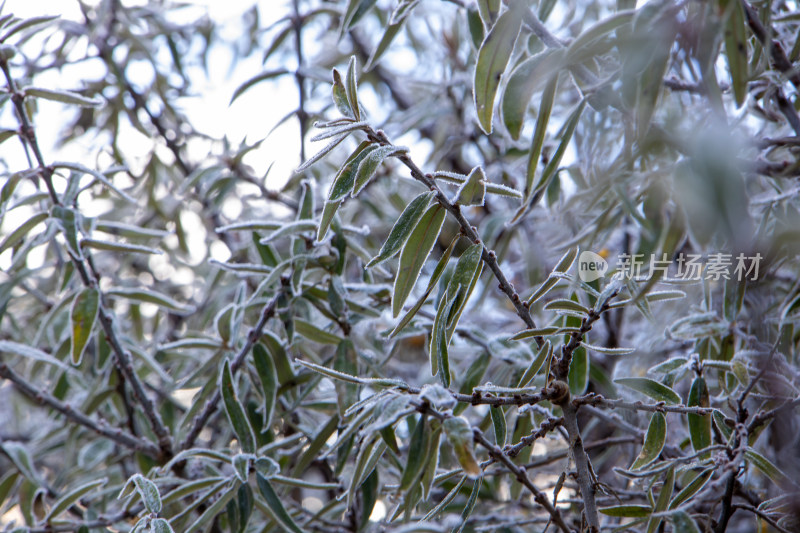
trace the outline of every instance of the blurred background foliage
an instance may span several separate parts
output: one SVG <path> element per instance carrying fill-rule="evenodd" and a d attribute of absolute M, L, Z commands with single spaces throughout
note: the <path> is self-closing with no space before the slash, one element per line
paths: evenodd
<path fill-rule="evenodd" d="M 7 531 L 544 531 L 797 531 L 800 525 L 797 331 L 800 116 L 800 6 L 796 1 L 412 0 L 268 0 L 225 19 L 216 6 L 170 1 L 70 1 L 70 16 L 22 18 L 0 10 L 0 378 L 0 524 Z M 729 279 L 702 271 L 696 281 L 679 278 L 680 257 L 701 256 L 707 266 L 715 254 L 727 254 Z M 594 251 L 611 265 L 607 276 L 583 282 L 579 251 Z M 626 255 L 643 261 L 639 278 L 611 279 Z M 735 273 L 738 256 L 760 259 L 757 272 Z M 651 256 L 671 264 L 666 274 L 651 268 Z"/>

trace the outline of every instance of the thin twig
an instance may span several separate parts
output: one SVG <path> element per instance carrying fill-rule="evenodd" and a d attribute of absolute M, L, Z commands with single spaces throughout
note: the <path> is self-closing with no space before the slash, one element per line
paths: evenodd
<path fill-rule="evenodd" d="M 141 452 L 153 458 L 157 459 L 161 456 L 161 452 L 157 446 L 149 441 L 132 435 L 117 428 L 112 428 L 106 421 L 101 419 L 97 421 L 76 410 L 72 406 L 57 399 L 42 389 L 38 389 L 13 370 L 5 363 L 0 363 L 0 376 L 10 381 L 16 389 L 35 402 L 48 406 L 64 415 L 69 419 L 131 450 Z"/>

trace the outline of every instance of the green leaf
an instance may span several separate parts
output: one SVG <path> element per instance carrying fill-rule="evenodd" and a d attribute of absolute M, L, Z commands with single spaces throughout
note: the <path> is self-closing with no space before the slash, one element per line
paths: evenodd
<path fill-rule="evenodd" d="M 492 133 L 492 119 L 494 111 L 494 102 L 499 83 L 511 55 L 522 21 L 522 9 L 527 9 L 523 1 L 519 0 L 511 3 L 510 7 L 499 18 L 484 40 L 479 51 L 476 65 L 473 90 L 477 114 L 481 128 L 487 134 Z"/>
<path fill-rule="evenodd" d="M 422 471 L 426 458 L 425 454 L 429 432 L 426 431 L 427 427 L 425 416 L 421 414 L 410 440 L 407 462 L 400 481 L 400 490 L 405 491 L 409 490 L 419 477 Z"/>
<path fill-rule="evenodd" d="M 325 237 L 333 220 L 333 218 L 342 202 L 343 201 L 331 201 L 329 200 L 325 202 L 321 216 L 317 236 L 317 242 L 321 242 Z"/>
<path fill-rule="evenodd" d="M 24 239 L 27 234 L 37 225 L 45 221 L 48 217 L 47 213 L 38 213 L 28 219 L 7 235 L 0 245 L 0 253 L 15 246 Z"/>
<path fill-rule="evenodd" d="M 174 531 L 167 520 L 163 518 L 155 518 L 151 523 L 151 533 L 174 533 Z"/>
<path fill-rule="evenodd" d="M 363 141 L 351 154 L 342 166 L 335 177 L 328 195 L 328 201 L 331 202 L 342 200 L 353 191 L 357 170 L 361 162 L 368 156 L 370 152 L 379 147 L 369 141 Z"/>
<path fill-rule="evenodd" d="M 55 501 L 52 507 L 43 520 L 46 524 L 52 519 L 58 517 L 61 513 L 65 511 L 85 495 L 98 487 L 105 485 L 108 480 L 106 477 L 89 482 L 79 486 L 72 490 L 64 494 Z"/>
<path fill-rule="evenodd" d="M 402 249 L 399 266 L 393 289 L 392 304 L 393 317 L 397 317 L 402 309 L 404 303 L 413 288 L 426 261 L 439 235 L 446 213 L 440 205 L 436 204 L 430 207 L 422 216 L 409 236 Z"/>
<path fill-rule="evenodd" d="M 137 493 L 138 493 L 148 512 L 158 514 L 162 508 L 162 503 L 159 491 L 155 483 L 139 474 L 134 474 L 128 481 L 127 485 L 132 482 Z"/>
<path fill-rule="evenodd" d="M 219 386 L 220 387 L 226 414 L 242 449 L 246 453 L 255 453 L 256 449 L 255 435 L 242 405 L 238 398 L 236 391 L 236 387 L 231 370 L 230 360 L 225 359 L 221 370 Z"/>
<path fill-rule="evenodd" d="M 103 100 L 86 97 L 72 91 L 58 90 L 36 87 L 26 87 L 24 90 L 25 97 L 30 96 L 63 103 L 85 107 L 99 107 L 103 105 Z"/>
<path fill-rule="evenodd" d="M 584 347 L 580 346 L 573 351 L 568 374 L 568 382 L 570 390 L 573 395 L 578 395 L 583 394 L 588 386 L 590 364 L 587 352 Z"/>
<path fill-rule="evenodd" d="M 699 491 L 709 481 L 717 467 L 711 467 L 700 473 L 677 494 L 669 504 L 669 509 L 674 509 Z"/>
<path fill-rule="evenodd" d="M 337 346 L 336 354 L 334 360 L 334 370 L 341 374 L 354 375 L 358 375 L 357 355 L 354 344 L 349 338 L 340 341 Z M 357 402 L 359 397 L 359 391 L 357 385 L 352 382 L 348 382 L 344 380 L 336 380 L 334 383 L 336 388 L 337 396 L 336 400 L 339 407 L 339 413 L 343 416 L 347 409 Z"/>
<path fill-rule="evenodd" d="M 477 3 L 480 17 L 487 29 L 493 26 L 497 18 L 500 8 L 501 3 L 500 0 L 478 0 Z"/>
<path fill-rule="evenodd" d="M 479 475 L 475 480 L 471 492 L 464 509 L 462 510 L 461 517 L 461 522 L 459 526 L 452 529 L 450 533 L 461 533 L 466 525 L 469 517 L 472 513 L 478 500 L 484 477 Z"/>
<path fill-rule="evenodd" d="M 340 74 L 335 67 L 332 71 L 333 80 L 332 89 L 332 99 L 339 112 L 346 117 L 355 118 L 354 114 L 350 108 L 345 87 Z"/>
<path fill-rule="evenodd" d="M 556 299 L 545 304 L 544 309 L 546 310 L 561 311 L 565 311 L 583 314 L 588 316 L 589 312 L 589 309 L 574 300 L 568 299 Z"/>
<path fill-rule="evenodd" d="M 535 92 L 544 84 L 545 87 L 539 107 L 527 168 L 535 170 L 538 164 L 555 95 L 558 76 L 564 62 L 564 50 L 549 49 L 520 63 L 511 73 L 504 91 L 501 105 L 503 121 L 512 138 L 518 141 L 523 125 L 529 103 Z M 529 182 L 525 191 L 531 191 L 533 176 L 529 169 Z"/>
<path fill-rule="evenodd" d="M 474 205 L 483 206 L 486 192 L 486 176 L 481 166 L 478 166 L 473 168 L 465 181 L 456 193 L 454 202 L 463 206 L 469 206 Z"/>
<path fill-rule="evenodd" d="M 365 268 L 369 268 L 379 264 L 391 258 L 398 253 L 423 215 L 435 193 L 432 190 L 419 195 L 410 202 L 402 212 L 393 226 L 387 238 L 378 254 L 367 264 Z"/>
<path fill-rule="evenodd" d="M 490 414 L 492 421 L 496 444 L 501 448 L 506 445 L 507 427 L 504 410 L 502 406 L 490 406 Z"/>
<path fill-rule="evenodd" d="M 480 476 L 481 470 L 474 455 L 473 432 L 469 422 L 464 418 L 460 416 L 448 418 L 444 421 L 443 426 L 450 442 L 454 449 L 457 458 L 461 466 L 466 474 L 471 477 Z"/>
<path fill-rule="evenodd" d="M 581 63 L 596 55 L 596 42 L 618 28 L 631 22 L 636 12 L 635 10 L 624 10 L 602 19 L 585 30 L 577 37 L 572 42 L 567 49 L 567 62 L 570 64 L 577 63 Z"/>
<path fill-rule="evenodd" d="M 72 255 L 79 259 L 83 259 L 83 256 L 80 245 L 78 243 L 78 223 L 82 216 L 74 209 L 57 205 L 52 207 L 52 216 L 57 219 L 63 231 L 66 242 L 67 248 Z"/>
<path fill-rule="evenodd" d="M 445 295 L 440 301 L 432 327 L 431 337 L 429 350 L 431 361 L 431 374 L 439 376 L 440 381 L 445 388 L 449 387 L 451 379 L 450 372 L 448 347 L 449 341 L 446 330 L 447 328 L 447 318 L 455 302 L 455 298 L 449 295 Z"/>
<path fill-rule="evenodd" d="M 357 68 L 357 61 L 354 54 L 350 59 L 347 74 L 345 81 L 345 88 L 347 100 L 354 117 L 357 121 L 361 120 L 359 103 L 357 93 L 357 76 L 356 72 Z"/>
<path fill-rule="evenodd" d="M 377 147 L 369 152 L 363 159 L 358 166 L 355 178 L 355 182 L 352 194 L 353 197 L 357 196 L 363 189 L 376 173 L 379 166 L 386 158 L 408 152 L 408 148 L 389 145 Z"/>
<path fill-rule="evenodd" d="M 748 39 L 743 6 L 740 2 L 729 0 L 720 0 L 720 6 L 725 12 L 727 16 L 724 33 L 725 53 L 731 76 L 733 90 L 737 107 L 741 107 L 747 96 L 747 84 L 749 79 L 748 64 Z"/>
<path fill-rule="evenodd" d="M 447 295 L 454 297 L 454 305 L 447 318 L 447 341 L 451 338 L 468 300 L 482 272 L 482 264 L 483 244 L 473 244 L 463 252 L 459 258 L 447 287 Z"/>
<path fill-rule="evenodd" d="M 662 413 L 657 412 L 652 415 L 645 438 L 642 449 L 630 468 L 632 470 L 641 468 L 651 463 L 657 459 L 661 452 L 666 442 L 666 432 L 667 428 L 666 419 Z"/>
<path fill-rule="evenodd" d="M 585 98 L 574 109 L 562 127 L 563 132 L 559 144 L 541 175 L 540 179 L 533 191 L 534 195 L 546 189 L 557 172 L 561 160 L 569 144 L 586 104 Z"/>
<path fill-rule="evenodd" d="M 436 285 L 444 272 L 445 268 L 448 263 L 456 244 L 460 239 L 460 235 L 456 235 L 437 263 L 429 280 L 427 288 L 417 301 L 406 313 L 399 321 L 393 330 L 389 333 L 389 338 L 396 336 L 411 320 L 416 314 L 425 302 Z"/>
<path fill-rule="evenodd" d="M 785 474 L 778 469 L 773 463 L 750 447 L 745 450 L 745 457 L 760 471 L 778 485 L 781 486 L 786 479 Z"/>
<path fill-rule="evenodd" d="M 677 511 L 670 514 L 670 518 L 673 524 L 673 533 L 700 533 L 700 530 L 694 520 L 684 511 Z"/>
<path fill-rule="evenodd" d="M 535 377 L 546 360 L 552 356 L 553 348 L 549 340 L 542 345 L 537 354 L 520 379 L 517 385 L 517 388 L 527 387 Z"/>
<path fill-rule="evenodd" d="M 294 321 L 297 333 L 308 339 L 321 344 L 337 344 L 343 340 L 340 336 L 323 330 L 308 322 L 299 318 L 295 318 Z"/>
<path fill-rule="evenodd" d="M 270 427 L 276 399 L 276 395 L 279 384 L 275 365 L 266 348 L 260 343 L 256 343 L 252 350 L 255 367 L 261 383 L 264 400 L 263 407 L 262 432 L 268 432 Z"/>
<path fill-rule="evenodd" d="M 619 506 L 607 507 L 598 509 L 599 512 L 608 516 L 619 517 L 625 517 L 640 518 L 649 516 L 652 512 L 652 508 L 650 506 L 642 505 L 621 505 Z"/>
<path fill-rule="evenodd" d="M 661 490 L 655 504 L 654 513 L 659 513 L 666 510 L 673 493 L 675 476 L 675 468 L 671 467 L 668 471 L 663 483 Z M 658 528 L 663 518 L 653 516 L 648 523 L 647 533 L 654 533 Z"/>
<path fill-rule="evenodd" d="M 123 298 L 132 302 L 149 303 L 181 313 L 191 312 L 194 308 L 180 303 L 167 296 L 157 292 L 145 289 L 115 287 L 105 292 L 105 297 L 116 298 Z"/>
<path fill-rule="evenodd" d="M 419 2 L 419 0 L 400 0 L 391 17 L 378 44 L 370 56 L 364 70 L 369 71 L 381 58 L 402 27 L 405 21 Z"/>
<path fill-rule="evenodd" d="M 681 397 L 676 393 L 672 389 L 661 383 L 647 378 L 618 378 L 615 382 L 642 393 L 658 401 L 663 401 L 669 404 L 681 404 Z"/>
<path fill-rule="evenodd" d="M 318 226 L 316 223 L 311 220 L 297 220 L 295 221 L 287 222 L 267 236 L 260 240 L 260 244 L 267 244 L 279 238 L 296 235 L 300 233 L 308 232 L 316 230 Z"/>
<path fill-rule="evenodd" d="M 598 353 L 609 355 L 627 355 L 632 353 L 636 350 L 633 348 L 628 348 L 620 347 L 612 348 L 594 345 L 581 341 L 581 345 L 588 349 Z"/>
<path fill-rule="evenodd" d="M 687 415 L 690 435 L 692 446 L 695 451 L 701 450 L 711 445 L 712 441 L 712 417 L 709 415 L 700 415 L 689 413 Z M 709 395 L 705 380 L 701 377 L 697 377 L 693 382 L 687 400 L 687 405 L 691 407 L 709 407 Z"/>
<path fill-rule="evenodd" d="M 279 526 L 285 531 L 292 533 L 303 533 L 303 531 L 295 522 L 284 507 L 279 496 L 274 490 L 268 479 L 258 473 L 256 475 L 258 488 L 266 503 L 273 517 Z"/>
<path fill-rule="evenodd" d="M 222 491 L 218 499 L 209 505 L 197 519 L 192 524 L 182 529 L 185 531 L 203 531 L 210 525 L 215 517 L 222 512 L 225 507 L 237 494 L 237 485 L 231 486 L 231 483 L 227 483 L 226 490 Z"/>
<path fill-rule="evenodd" d="M 70 317 L 71 323 L 71 335 L 70 339 L 72 359 L 73 365 L 79 365 L 87 343 L 91 335 L 99 310 L 100 295 L 98 289 L 86 288 L 79 293 L 72 302 Z"/>
<path fill-rule="evenodd" d="M 331 142 L 310 158 L 301 164 L 295 171 L 297 173 L 301 173 L 322 159 L 342 142 L 346 138 L 349 136 L 349 132 L 334 138 Z"/>
<path fill-rule="evenodd" d="M 158 255 L 164 254 L 161 250 L 147 246 L 94 239 L 90 238 L 85 238 L 80 241 L 81 248 L 90 248 L 98 250 L 125 253 L 140 253 Z"/>

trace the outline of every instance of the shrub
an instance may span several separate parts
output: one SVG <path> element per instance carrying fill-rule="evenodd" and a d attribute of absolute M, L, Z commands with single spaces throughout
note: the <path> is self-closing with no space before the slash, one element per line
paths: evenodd
<path fill-rule="evenodd" d="M 3 382 L 0 501 L 7 531 L 677 531 L 797 531 L 800 526 L 797 335 L 798 305 L 798 29 L 797 2 L 605 2 L 294 0 L 280 9 L 266 2 L 227 24 L 192 6 L 108 1 L 80 5 L 82 18 L 20 18 L 0 12 L 3 178 L 0 196 L 0 372 Z M 227 54 L 238 88 L 227 96 L 256 123 L 277 113 L 295 127 L 300 161 L 292 175 L 279 175 L 297 156 L 283 152 L 272 171 L 263 155 L 286 133 L 266 135 L 255 143 L 209 134 L 191 101 L 221 79 L 220 58 Z"/>

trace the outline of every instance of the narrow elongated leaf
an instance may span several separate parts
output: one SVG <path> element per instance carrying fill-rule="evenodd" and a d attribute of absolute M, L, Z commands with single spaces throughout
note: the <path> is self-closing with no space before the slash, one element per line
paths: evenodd
<path fill-rule="evenodd" d="M 522 21 L 521 10 L 526 8 L 523 1 L 516 1 L 511 3 L 511 7 L 502 14 L 484 40 L 479 51 L 476 66 L 473 89 L 475 105 L 480 126 L 486 134 L 490 134 L 492 130 L 492 121 L 494 109 L 494 102 L 499 83 L 511 55 Z"/>
<path fill-rule="evenodd" d="M 357 93 L 357 76 L 356 72 L 357 68 L 357 62 L 354 54 L 350 59 L 347 74 L 345 81 L 345 90 L 349 106 L 353 113 L 356 120 L 359 121 L 361 120 L 359 103 Z"/>
<path fill-rule="evenodd" d="M 698 415 L 691 413 L 687 414 L 691 442 L 694 450 L 699 451 L 711 445 L 712 416 L 708 415 Z M 697 377 L 692 384 L 687 401 L 687 405 L 691 407 L 709 407 L 709 395 L 705 380 L 701 377 Z"/>
<path fill-rule="evenodd" d="M 573 395 L 578 395 L 583 394 L 588 386 L 590 365 L 588 354 L 584 347 L 580 346 L 573 351 L 568 374 L 568 382 L 570 390 Z"/>
<path fill-rule="evenodd" d="M 428 435 L 426 419 L 423 414 L 417 423 L 411 438 L 409 446 L 408 457 L 400 483 L 400 490 L 405 491 L 411 488 L 420 475 L 426 459 L 425 454 Z"/>
<path fill-rule="evenodd" d="M 440 205 L 436 204 L 429 208 L 420 219 L 404 245 L 401 253 L 400 262 L 393 289 L 392 304 L 393 317 L 397 317 L 402 309 L 404 303 L 413 288 L 426 261 L 439 235 L 446 213 Z"/>
<path fill-rule="evenodd" d="M 586 104 L 585 98 L 576 107 L 567 119 L 563 127 L 563 133 L 560 139 L 559 144 L 543 172 L 533 192 L 535 194 L 546 189 L 556 174 L 562 158 L 570 142 Z"/>
<path fill-rule="evenodd" d="M 660 492 L 654 508 L 654 513 L 659 513 L 665 511 L 667 508 L 673 493 L 675 474 L 675 468 L 673 467 L 669 469 L 665 478 Z M 657 529 L 662 521 L 662 517 L 652 517 L 648 524 L 647 533 L 654 533 Z"/>
<path fill-rule="evenodd" d="M 457 234 L 448 247 L 440 258 L 429 280 L 428 285 L 424 293 L 410 309 L 404 315 L 389 335 L 389 338 L 396 336 L 413 318 L 425 302 L 443 274 L 446 266 L 451 256 L 456 244 L 460 238 Z"/>
<path fill-rule="evenodd" d="M 729 68 L 736 105 L 740 107 L 745 101 L 747 94 L 747 85 L 749 77 L 748 66 L 748 45 L 744 9 L 740 2 L 729 0 L 720 0 L 720 7 L 726 12 L 727 16 L 724 33 L 725 53 Z"/>
<path fill-rule="evenodd" d="M 334 139 L 327 145 L 313 156 L 301 164 L 295 171 L 297 174 L 304 171 L 311 166 L 316 163 L 324 157 L 340 144 L 344 139 L 348 137 L 349 133 L 344 133 Z"/>
<path fill-rule="evenodd" d="M 368 268 L 377 265 L 389 259 L 399 252 L 414 228 L 421 218 L 435 193 L 432 190 L 421 194 L 412 200 L 402 212 L 393 226 L 387 238 L 378 254 L 365 266 Z"/>
<path fill-rule="evenodd" d="M 681 397 L 676 393 L 672 389 L 661 383 L 647 378 L 619 378 L 614 381 L 642 393 L 658 401 L 663 401 L 669 404 L 681 404 Z"/>
<path fill-rule="evenodd" d="M 197 519 L 191 524 L 185 527 L 184 531 L 195 531 L 204 530 L 207 525 L 211 523 L 216 516 L 222 512 L 226 506 L 237 494 L 238 482 L 232 486 L 229 482 L 227 489 L 222 492 L 219 498 L 209 505 Z"/>
<path fill-rule="evenodd" d="M 577 302 L 569 299 L 557 299 L 546 303 L 543 309 L 557 311 L 569 311 L 587 315 L 589 314 L 589 309 Z"/>
<path fill-rule="evenodd" d="M 479 476 L 474 481 L 472 490 L 465 506 L 461 514 L 461 521 L 460 525 L 452 530 L 451 533 L 462 533 L 466 524 L 476 505 L 483 481 L 483 476 Z"/>
<path fill-rule="evenodd" d="M 0 253 L 1 253 L 10 248 L 15 246 L 24 239 L 27 234 L 37 225 L 45 221 L 48 217 L 47 213 L 38 213 L 33 216 L 21 224 L 9 234 L 7 236 L 0 245 Z"/>
<path fill-rule="evenodd" d="M 640 518 L 649 516 L 652 511 L 651 506 L 641 505 L 618 505 L 620 506 L 607 507 L 598 509 L 599 512 L 608 516 Z"/>
<path fill-rule="evenodd" d="M 37 16 L 20 20 L 10 25 L 0 37 L 0 43 L 4 43 L 6 41 L 12 36 L 26 29 L 34 27 L 38 25 L 45 25 L 59 18 L 59 15 L 51 15 L 49 16 Z"/>
<path fill-rule="evenodd" d="M 674 509 L 702 489 L 712 476 L 716 467 L 711 467 L 700 473 L 677 494 L 669 504 L 669 509 Z"/>
<path fill-rule="evenodd" d="M 346 117 L 355 119 L 355 115 L 350 108 L 345 87 L 340 74 L 335 67 L 332 71 L 333 80 L 332 89 L 332 99 L 339 112 Z"/>
<path fill-rule="evenodd" d="M 115 287 L 105 292 L 106 297 L 124 298 L 130 301 L 144 303 L 149 303 L 178 312 L 189 312 L 193 310 L 193 307 L 182 304 L 167 296 L 157 292 L 145 289 Z"/>
<path fill-rule="evenodd" d="M 351 154 L 345 162 L 335 177 L 328 195 L 328 201 L 332 202 L 342 200 L 352 192 L 355 181 L 357 170 L 360 164 L 367 156 L 372 151 L 378 148 L 378 146 L 367 141 L 363 141 Z"/>
<path fill-rule="evenodd" d="M 408 148 L 390 145 L 388 146 L 380 146 L 369 152 L 363 159 L 358 166 L 356 174 L 354 187 L 352 193 L 353 198 L 359 194 L 376 173 L 379 166 L 386 158 L 408 152 Z"/>
<path fill-rule="evenodd" d="M 382 36 L 369 58 L 364 70 L 369 71 L 381 58 L 402 27 L 405 21 L 419 2 L 419 0 L 400 0 L 392 15 Z"/>
<path fill-rule="evenodd" d="M 483 265 L 482 260 L 483 244 L 473 244 L 461 254 L 447 288 L 447 295 L 454 298 L 454 304 L 447 320 L 447 340 L 451 338 L 468 300 L 481 274 Z"/>
<path fill-rule="evenodd" d="M 432 375 L 439 375 L 440 381 L 445 388 L 449 387 L 451 378 L 450 373 L 448 348 L 449 340 L 446 333 L 447 325 L 447 318 L 453 306 L 455 299 L 446 294 L 441 300 L 432 326 L 431 338 L 429 350 L 431 361 L 431 371 Z"/>
<path fill-rule="evenodd" d="M 529 338 L 551 335 L 565 332 L 565 328 L 557 326 L 546 326 L 546 327 L 524 330 L 509 338 L 510 341 L 523 340 Z"/>
<path fill-rule="evenodd" d="M 634 352 L 636 350 L 633 348 L 629 348 L 619 347 L 613 348 L 593 345 L 582 341 L 581 345 L 588 349 L 598 353 L 609 355 L 627 355 Z"/>
<path fill-rule="evenodd" d="M 296 220 L 298 221 L 287 222 L 267 236 L 260 240 L 260 244 L 267 244 L 279 238 L 296 235 L 300 233 L 313 231 L 317 229 L 317 224 L 311 220 Z"/>
<path fill-rule="evenodd" d="M 31 96 L 73 105 L 85 107 L 98 107 L 102 106 L 104 102 L 99 99 L 86 97 L 74 92 L 63 90 L 56 90 L 47 88 L 33 87 L 25 87 L 24 92 L 25 96 Z"/>
<path fill-rule="evenodd" d="M 334 370 L 342 374 L 358 375 L 357 355 L 354 344 L 349 338 L 338 343 L 336 353 L 334 360 Z M 337 394 L 337 403 L 339 407 L 339 413 L 343 416 L 346 411 L 359 400 L 359 390 L 356 384 L 342 380 L 337 380 L 334 382 Z"/>
<path fill-rule="evenodd" d="M 343 340 L 340 336 L 321 329 L 306 321 L 295 317 L 294 322 L 297 333 L 308 339 L 321 344 L 337 344 Z"/>
<path fill-rule="evenodd" d="M 558 284 L 559 278 L 553 276 L 549 276 L 537 289 L 529 298 L 527 302 L 529 306 L 533 305 L 536 301 L 540 300 L 544 296 Z"/>
<path fill-rule="evenodd" d="M 545 361 L 551 357 L 553 350 L 552 345 L 548 339 L 539 350 L 536 356 L 529 366 L 523 374 L 516 387 L 520 388 L 527 387 L 538 373 Z"/>
<path fill-rule="evenodd" d="M 75 366 L 80 364 L 84 350 L 92 332 L 98 314 L 100 297 L 99 290 L 91 288 L 86 288 L 79 293 L 73 301 L 70 314 L 71 324 L 71 346 L 72 362 Z"/>
<path fill-rule="evenodd" d="M 624 10 L 602 19 L 585 30 L 577 37 L 572 41 L 567 49 L 567 59 L 569 63 L 583 62 L 586 58 L 596 55 L 594 44 L 597 40 L 605 37 L 606 35 L 620 27 L 629 23 L 633 20 L 635 10 Z"/>
<path fill-rule="evenodd" d="M 556 89 L 558 74 L 564 62 L 564 51 L 559 49 L 549 49 L 524 61 L 511 72 L 503 94 L 502 103 L 502 115 L 504 123 L 512 138 L 516 140 L 519 138 L 530 101 L 536 91 L 545 84 L 545 88 L 539 106 L 535 130 L 529 157 L 529 170 L 532 164 L 534 171 L 538 163 L 554 99 Z M 533 175 L 529 173 L 530 182 L 525 191 L 531 191 Z"/>
<path fill-rule="evenodd" d="M 492 406 L 490 409 L 490 415 L 492 420 L 496 444 L 501 448 L 505 446 L 507 431 L 507 427 L 504 410 L 502 406 Z"/>
<path fill-rule="evenodd" d="M 44 522 L 48 522 L 68 509 L 75 503 L 97 487 L 101 487 L 108 482 L 108 478 L 103 478 L 83 484 L 66 493 L 53 503 L 53 506 L 44 518 Z"/>
<path fill-rule="evenodd" d="M 279 384 L 275 365 L 266 348 L 261 343 L 256 343 L 252 350 L 255 367 L 261 382 L 264 399 L 263 407 L 262 432 L 268 432 L 270 427 L 276 399 L 276 394 Z"/>
<path fill-rule="evenodd" d="M 303 533 L 303 531 L 295 522 L 286 510 L 282 503 L 280 498 L 273 488 L 268 479 L 258 473 L 256 475 L 258 488 L 272 514 L 274 519 L 283 530 L 292 533 Z"/>
<path fill-rule="evenodd" d="M 455 196 L 455 202 L 463 206 L 477 205 L 481 206 L 484 205 L 486 190 L 486 176 L 482 168 L 479 166 L 472 169 L 466 180 L 460 187 Z"/>
<path fill-rule="evenodd" d="M 492 27 L 496 20 L 500 9 L 501 0 L 478 0 L 477 2 L 479 15 L 484 24 L 487 29 Z"/>
<path fill-rule="evenodd" d="M 139 474 L 135 474 L 129 481 L 129 483 L 132 481 L 136 491 L 138 493 L 148 512 L 158 514 L 162 508 L 162 503 L 159 491 L 155 483 Z"/>
<path fill-rule="evenodd" d="M 665 416 L 661 413 L 657 412 L 652 415 L 645 438 L 642 449 L 633 463 L 630 468 L 632 470 L 644 467 L 657 459 L 661 452 L 666 442 L 666 432 L 667 426 Z"/>
<path fill-rule="evenodd" d="M 63 231 L 67 247 L 70 253 L 77 258 L 83 259 L 83 254 L 80 246 L 78 243 L 78 226 L 81 216 L 75 209 L 73 209 L 57 205 L 52 208 L 52 216 L 57 219 Z"/>
<path fill-rule="evenodd" d="M 342 202 L 341 200 L 339 201 L 326 201 L 324 205 L 320 220 L 317 236 L 317 242 L 321 242 L 325 237 L 333 220 L 333 218 Z"/>
<path fill-rule="evenodd" d="M 240 96 L 255 85 L 264 81 L 272 79 L 289 73 L 289 71 L 283 68 L 269 70 L 252 77 L 237 87 L 234 92 L 229 103 L 231 104 Z"/>
<path fill-rule="evenodd" d="M 786 476 L 769 460 L 751 448 L 749 446 L 745 451 L 745 457 L 765 475 L 780 486 L 786 479 Z"/>
<path fill-rule="evenodd" d="M 125 253 L 140 253 L 158 255 L 164 254 L 161 250 L 147 246 L 94 239 L 90 238 L 85 238 L 80 241 L 81 248 L 90 248 L 98 250 Z"/>
<path fill-rule="evenodd" d="M 255 435 L 246 414 L 244 408 L 238 398 L 231 370 L 230 361 L 226 358 L 221 369 L 220 381 L 219 385 L 220 387 L 226 414 L 236 435 L 242 449 L 246 453 L 255 453 L 256 449 Z"/>
<path fill-rule="evenodd" d="M 464 471 L 468 476 L 473 477 L 479 476 L 481 471 L 474 454 L 473 434 L 472 429 L 468 422 L 464 417 L 450 417 L 444 421 L 443 426 L 449 441 L 453 447 L 457 458 Z"/>
<path fill-rule="evenodd" d="M 174 531 L 169 523 L 166 519 L 162 518 L 155 518 L 151 523 L 151 533 L 174 533 Z"/>

